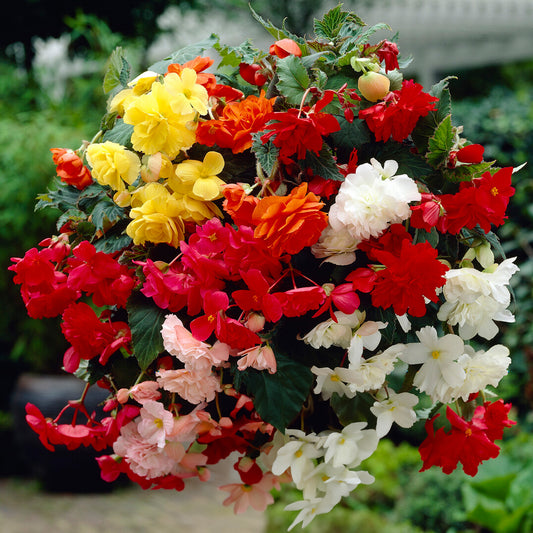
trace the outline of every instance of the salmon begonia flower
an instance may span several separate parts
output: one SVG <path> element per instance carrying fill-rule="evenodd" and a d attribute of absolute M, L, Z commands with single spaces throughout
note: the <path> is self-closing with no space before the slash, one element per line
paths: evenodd
<path fill-rule="evenodd" d="M 289 38 L 285 38 L 277 41 L 271 45 L 269 49 L 269 53 L 276 56 L 280 58 L 284 58 L 290 55 L 301 57 L 302 53 L 301 49 L 295 41 Z"/>
<path fill-rule="evenodd" d="M 253 212 L 252 219 L 256 227 L 253 236 L 265 240 L 273 255 L 279 257 L 284 253 L 295 254 L 318 241 L 321 234 L 327 225 L 328 215 L 320 210 L 324 205 L 316 195 L 307 191 L 307 183 L 305 182 L 293 189 L 288 196 L 272 196 L 261 199 Z"/>
<path fill-rule="evenodd" d="M 84 165 L 82 160 L 73 150 L 60 148 L 53 148 L 51 149 L 53 161 L 56 166 L 56 172 L 62 181 L 77 188 L 78 190 L 82 190 L 93 182 L 89 169 Z"/>

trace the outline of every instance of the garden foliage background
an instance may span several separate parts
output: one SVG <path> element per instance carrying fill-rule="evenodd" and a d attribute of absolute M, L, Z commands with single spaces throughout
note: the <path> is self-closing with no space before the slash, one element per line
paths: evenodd
<path fill-rule="evenodd" d="M 124 47 L 135 72 L 140 72 L 154 58 L 159 59 L 168 52 L 217 32 L 227 44 L 239 44 L 242 40 L 242 29 L 252 25 L 245 0 L 189 0 L 155 0 L 102 2 L 83 0 L 73 2 L 20 0 L 11 7 L 16 11 L 0 35 L 0 264 L 0 308 L 0 443 L 0 477 L 20 475 L 12 444 L 10 398 L 17 378 L 22 372 L 58 373 L 65 345 L 57 323 L 50 319 L 38 321 L 29 319 L 8 269 L 11 256 L 18 256 L 55 231 L 53 212 L 32 213 L 37 194 L 44 192 L 54 172 L 50 147 L 76 148 L 96 131 L 106 103 L 101 87 L 106 60 L 116 45 Z M 362 523 L 367 533 L 384 529 L 391 533 L 426 531 L 445 532 L 462 531 L 527 532 L 533 530 L 533 281 L 533 122 L 533 50 L 530 61 L 441 74 L 458 76 L 450 85 L 456 124 L 464 124 L 466 137 L 485 146 L 485 160 L 496 159 L 504 167 L 529 162 L 515 177 L 516 192 L 508 209 L 509 221 L 499 230 L 507 256 L 517 256 L 521 270 L 513 279 L 516 321 L 501 332 L 501 342 L 510 348 L 513 361 L 510 374 L 500 385 L 501 396 L 514 404 L 513 416 L 520 421 L 503 445 L 505 452 L 500 458 L 483 465 L 474 481 L 456 471 L 451 477 L 434 470 L 414 475 L 420 466 L 417 449 L 405 443 L 391 453 L 386 442 L 371 459 L 368 469 L 376 474 L 376 484 L 356 490 L 353 499 L 309 525 L 308 532 L 353 531 Z M 314 16 L 324 12 L 323 2 L 304 0 L 259 0 L 252 2 L 254 9 L 279 26 L 284 12 L 288 28 L 296 33 L 305 32 Z M 288 502 L 280 502 L 269 511 L 269 531 L 280 531 L 293 521 L 290 513 L 277 512 Z M 344 2 L 344 8 L 355 9 L 366 2 Z M 232 12 L 232 20 L 225 20 L 225 13 Z M 25 23 L 14 24 L 18 16 Z"/>

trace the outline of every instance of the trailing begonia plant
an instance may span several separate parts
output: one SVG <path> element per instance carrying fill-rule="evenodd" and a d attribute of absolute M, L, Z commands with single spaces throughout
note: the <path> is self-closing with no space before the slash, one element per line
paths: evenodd
<path fill-rule="evenodd" d="M 36 406 L 27 404 L 27 420 L 46 448 L 90 446 L 102 452 L 98 460 L 104 480 L 112 481 L 124 474 L 144 488 L 185 489 L 189 478 L 208 479 L 212 465 L 231 457 L 239 481 L 222 486 L 237 514 L 250 506 L 260 511 L 273 501 L 271 490 L 292 482 L 302 493 L 302 499 L 286 507 L 299 512 L 291 527 L 330 510 L 357 486 L 375 479 L 361 465 L 384 438 L 402 439 L 424 424 L 428 436 L 420 443 L 421 471 L 435 465 L 448 474 L 460 464 L 467 474 L 475 475 L 481 462 L 497 456 L 511 407 L 494 392 L 511 361 L 507 347 L 492 343 L 502 322 L 512 322 L 510 278 L 518 269 L 513 258 L 506 258 L 493 230 L 505 222 L 514 170 L 483 159 L 483 147 L 468 140 L 452 120 L 449 78 L 426 90 L 414 80 L 403 78 L 398 46 L 389 40 L 371 41 L 384 24 L 368 27 L 354 14 L 335 7 L 314 23 L 315 36 L 307 40 L 252 14 L 274 37 L 269 51 L 258 50 L 248 41 L 237 47 L 223 46 L 216 35 L 184 48 L 132 79 L 123 50 L 113 52 L 103 86 L 110 99 L 98 133 L 76 150 L 52 148 L 58 176 L 54 187 L 39 197 L 37 208 L 58 208 L 57 233 L 13 261 L 12 270 L 31 318 L 62 317 L 61 330 L 70 345 L 62 360 L 65 371 L 109 391 L 102 420 L 85 410 L 84 397 L 71 401 L 54 420 L 45 418 Z M 218 52 L 218 65 L 203 53 L 213 48 Z"/>

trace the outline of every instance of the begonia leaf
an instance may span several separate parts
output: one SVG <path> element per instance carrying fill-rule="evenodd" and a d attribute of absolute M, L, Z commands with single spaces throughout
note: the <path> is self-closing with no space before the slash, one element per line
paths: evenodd
<path fill-rule="evenodd" d="M 151 364 L 164 349 L 162 336 L 160 331 L 166 314 L 164 310 L 159 308 L 154 305 L 151 299 L 145 297 L 139 292 L 133 292 L 127 304 L 127 309 L 132 338 L 133 351 L 141 369 L 144 370 Z"/>
<path fill-rule="evenodd" d="M 125 57 L 124 51 L 122 47 L 117 47 L 112 53 L 108 61 L 107 69 L 103 81 L 103 90 L 106 94 L 118 87 L 126 88 L 128 82 L 131 68 Z"/>
<path fill-rule="evenodd" d="M 300 105 L 305 92 L 308 88 L 310 84 L 310 79 L 306 69 L 303 64 L 301 59 L 293 55 L 290 55 L 282 59 L 279 59 L 277 65 L 277 72 L 279 80 L 276 85 L 281 94 L 285 96 L 288 102 L 294 105 Z"/>
<path fill-rule="evenodd" d="M 454 141 L 454 133 L 451 119 L 451 115 L 447 115 L 445 119 L 442 120 L 436 129 L 433 136 L 428 139 L 428 146 L 429 152 L 425 155 L 429 164 L 435 167 L 438 167 L 445 164 L 448 160 L 450 151 L 452 149 Z"/>
<path fill-rule="evenodd" d="M 276 373 L 271 374 L 267 371 L 260 371 L 248 369 L 244 372 L 243 378 L 247 388 L 247 392 L 253 399 L 255 407 L 261 418 L 283 432 L 298 414 L 310 391 L 314 381 L 314 377 L 309 368 L 279 353 L 276 353 L 277 369 Z"/>
<path fill-rule="evenodd" d="M 115 124 L 113 128 L 105 132 L 103 137 L 103 141 L 109 141 L 114 142 L 123 146 L 127 148 L 131 148 L 131 136 L 133 132 L 133 125 L 128 124 L 124 123 L 122 119 L 118 119 Z"/>
<path fill-rule="evenodd" d="M 307 151 L 305 161 L 305 165 L 310 168 L 315 176 L 319 176 L 325 179 L 329 179 L 339 181 L 343 181 L 344 177 L 339 170 L 330 148 L 325 143 L 317 156 L 314 152 Z"/>
<path fill-rule="evenodd" d="M 314 29 L 316 36 L 320 39 L 325 39 L 332 42 L 339 34 L 344 24 L 348 20 L 362 26 L 364 25 L 361 19 L 353 14 L 341 10 L 342 5 L 340 3 L 325 14 L 322 20 L 314 19 Z"/>

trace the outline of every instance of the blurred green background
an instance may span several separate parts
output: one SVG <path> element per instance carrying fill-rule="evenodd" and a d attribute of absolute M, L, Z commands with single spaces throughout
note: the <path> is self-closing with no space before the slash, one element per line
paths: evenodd
<path fill-rule="evenodd" d="M 19 0 L 4 19 L 0 39 L 0 265 L 4 274 L 0 279 L 1 306 L 4 311 L 0 316 L 0 435 L 4 460 L 0 460 L 0 477 L 20 476 L 16 462 L 10 460 L 13 422 L 9 403 L 18 376 L 26 372 L 52 374 L 59 372 L 64 345 L 57 320 L 29 320 L 8 268 L 11 256 L 17 257 L 55 231 L 53 212 L 32 213 L 37 194 L 44 192 L 54 173 L 50 147 L 77 148 L 97 131 L 106 104 L 101 84 L 107 58 L 117 45 L 124 47 L 135 74 L 173 50 L 217 32 L 227 44 L 238 44 L 250 36 L 258 46 L 268 44 L 270 37 L 252 20 L 245 0 L 190 0 L 160 0 L 100 2 L 92 0 L 60 1 Z M 533 422 L 530 414 L 533 403 L 533 202 L 533 169 L 530 163 L 515 176 L 516 193 L 508 211 L 509 220 L 499 231 L 507 256 L 517 256 L 521 271 L 513 278 L 515 323 L 505 326 L 496 340 L 510 347 L 513 361 L 510 374 L 500 384 L 499 394 L 514 405 L 512 415 L 520 423 L 509 431 L 502 445 L 505 454 L 481 467 L 479 476 L 472 480 L 458 471 L 447 477 L 438 470 L 417 474 L 420 464 L 417 450 L 410 445 L 383 442 L 366 467 L 376 476 L 376 484 L 358 489 L 329 515 L 318 518 L 308 528 L 308 532 L 332 533 L 338 531 L 435 532 L 484 531 L 508 533 L 533 531 Z M 450 83 L 455 125 L 464 125 L 464 137 L 485 146 L 485 160 L 495 159 L 503 166 L 516 166 L 533 159 L 533 46 L 529 47 L 531 58 L 487 60 L 482 64 L 447 66 L 438 75 L 459 77 Z M 294 33 L 311 32 L 313 15 L 320 15 L 333 4 L 300 0 L 253 0 L 253 9 L 279 26 L 285 16 L 287 27 Z M 295 515 L 280 511 L 293 497 L 288 490 L 268 512 L 268 532 L 284 531 Z M 365 19 L 365 10 L 381 2 L 344 2 L 344 9 L 352 8 Z M 394 29 L 396 21 L 384 18 Z M 402 53 L 402 33 L 397 38 Z M 424 76 L 414 69 L 414 78 Z"/>

